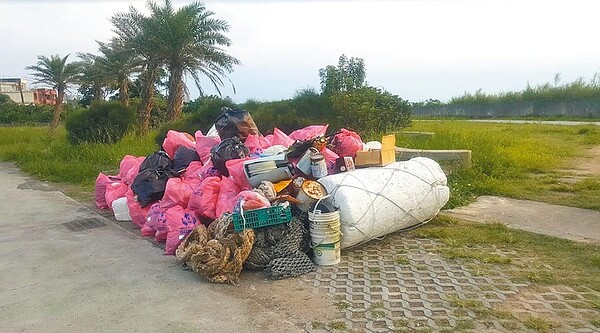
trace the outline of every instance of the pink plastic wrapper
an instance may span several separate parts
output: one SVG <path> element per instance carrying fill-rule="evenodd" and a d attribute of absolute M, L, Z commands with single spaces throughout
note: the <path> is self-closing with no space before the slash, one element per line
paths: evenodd
<path fill-rule="evenodd" d="M 169 208 L 178 205 L 187 208 L 190 197 L 193 191 L 192 187 L 181 178 L 174 177 L 169 179 L 166 185 L 165 192 L 161 201 L 161 208 Z"/>
<path fill-rule="evenodd" d="M 233 212 L 233 210 L 237 201 L 237 195 L 240 191 L 240 189 L 233 180 L 227 177 L 223 177 L 221 181 L 221 185 L 217 203 L 216 208 L 216 216 L 219 217 L 226 212 Z"/>
<path fill-rule="evenodd" d="M 210 159 L 210 152 L 213 147 L 220 143 L 220 139 L 217 137 L 208 137 L 203 135 L 201 131 L 196 131 L 195 136 L 196 143 L 194 148 L 199 156 L 201 161 L 204 163 L 208 162 Z"/>
<path fill-rule="evenodd" d="M 334 136 L 333 142 L 334 150 L 340 157 L 354 157 L 357 151 L 363 150 L 363 143 L 360 135 L 355 132 L 342 128 L 340 132 Z"/>
<path fill-rule="evenodd" d="M 143 161 L 144 161 L 145 157 L 136 157 L 131 155 L 127 155 L 120 161 L 120 170 L 119 175 L 124 183 L 130 185 L 133 181 L 139 172 L 139 167 Z"/>
<path fill-rule="evenodd" d="M 164 220 L 166 218 L 165 215 L 166 210 L 161 208 L 159 203 L 153 203 L 150 207 L 146 215 L 146 221 L 144 225 L 141 230 L 142 236 L 154 236 L 156 233 L 156 227 L 160 219 Z"/>
<path fill-rule="evenodd" d="M 143 227 L 146 221 L 146 216 L 151 206 L 147 206 L 144 208 L 142 208 L 139 202 L 135 199 L 135 195 L 133 191 L 129 189 L 126 194 L 127 201 L 127 205 L 129 209 L 129 213 L 133 223 L 138 227 L 141 228 Z"/>
<path fill-rule="evenodd" d="M 244 169 L 244 162 L 252 158 L 244 158 L 242 159 L 235 159 L 226 161 L 226 166 L 229 172 L 230 176 L 235 182 L 238 187 L 243 190 L 249 190 L 252 188 L 245 174 Z"/>
<path fill-rule="evenodd" d="M 120 181 L 119 177 L 112 176 L 108 176 L 103 173 L 99 173 L 95 183 L 95 202 L 97 207 L 101 209 L 107 209 L 110 207 L 106 201 L 106 191 L 107 185 Z"/>
<path fill-rule="evenodd" d="M 129 189 L 128 185 L 124 183 L 118 182 L 114 182 L 106 185 L 105 200 L 107 204 L 109 209 L 112 211 L 112 204 L 115 200 L 125 196 L 126 193 Z"/>
<path fill-rule="evenodd" d="M 178 132 L 173 130 L 169 130 L 166 136 L 162 146 L 164 150 L 169 156 L 171 159 L 174 158 L 176 150 L 181 146 L 183 146 L 194 149 L 195 147 L 195 143 L 192 138 L 190 134 L 186 133 Z"/>
<path fill-rule="evenodd" d="M 244 212 L 245 211 L 266 208 L 271 207 L 270 201 L 262 195 L 256 192 L 252 191 L 242 191 L 237 195 L 236 200 L 236 204 L 241 205 L 241 209 L 242 207 Z"/>
<path fill-rule="evenodd" d="M 177 248 L 182 241 L 192 230 L 198 222 L 199 220 L 195 212 L 185 209 L 180 206 L 175 206 L 168 209 L 166 213 L 166 216 L 168 232 L 166 242 L 165 250 L 164 254 L 169 255 L 174 255 Z"/>
<path fill-rule="evenodd" d="M 307 140 L 312 139 L 318 136 L 325 136 L 328 126 L 329 125 L 311 125 L 301 129 L 297 130 L 293 132 L 288 137 L 293 140 Z"/>
<path fill-rule="evenodd" d="M 199 215 L 211 219 L 216 219 L 216 207 L 219 196 L 221 184 L 221 177 L 208 177 L 202 181 L 199 186 L 195 188 L 191 196 L 188 206 L 188 208 L 195 211 Z"/>

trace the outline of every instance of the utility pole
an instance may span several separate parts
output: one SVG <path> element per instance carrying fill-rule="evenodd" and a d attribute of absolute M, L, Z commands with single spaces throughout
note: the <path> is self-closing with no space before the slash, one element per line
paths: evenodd
<path fill-rule="evenodd" d="M 18 81 L 18 86 L 20 94 L 22 105 L 26 104 L 24 102 L 23 90 L 22 83 L 22 78 L 19 78 Z"/>

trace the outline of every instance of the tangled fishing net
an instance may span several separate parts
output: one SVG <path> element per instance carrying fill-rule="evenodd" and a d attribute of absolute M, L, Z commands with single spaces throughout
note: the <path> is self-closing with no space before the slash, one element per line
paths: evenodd
<path fill-rule="evenodd" d="M 255 230 L 255 241 L 251 251 L 248 257 L 244 263 L 244 267 L 252 270 L 265 269 L 273 278 L 283 278 L 297 276 L 304 274 L 313 270 L 315 266 L 305 253 L 301 252 L 304 237 L 306 233 L 302 221 L 295 217 L 289 223 Z"/>
<path fill-rule="evenodd" d="M 255 237 L 254 230 L 250 229 L 238 233 L 228 230 L 233 217 L 229 214 L 224 214 L 208 226 L 208 228 L 201 224 L 196 226 L 184 240 L 180 245 L 176 251 L 176 257 L 189 267 L 195 272 L 212 282 L 219 283 L 226 283 L 237 285 L 243 264 L 251 251 Z"/>

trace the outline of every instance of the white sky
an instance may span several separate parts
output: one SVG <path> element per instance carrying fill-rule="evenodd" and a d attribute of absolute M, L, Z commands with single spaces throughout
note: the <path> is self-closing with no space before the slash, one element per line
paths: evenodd
<path fill-rule="evenodd" d="M 443 100 L 482 88 L 486 93 L 523 89 L 528 82 L 533 85 L 553 81 L 555 72 L 561 74 L 562 82 L 571 81 L 581 76 L 589 80 L 600 68 L 600 43 L 598 39 L 598 15 L 600 2 L 571 0 L 557 1 L 510 0 L 432 1 L 344 1 L 206 0 L 206 7 L 231 24 L 229 36 L 234 43 L 228 51 L 244 63 L 229 76 L 237 88 L 237 95 L 228 87 L 222 91 L 240 103 L 250 98 L 269 100 L 292 97 L 296 90 L 308 87 L 319 88 L 318 69 L 335 63 L 341 54 L 363 58 L 366 65 L 368 82 L 413 102 L 433 98 Z M 94 40 L 107 41 L 112 34 L 108 18 L 118 11 L 126 11 L 129 3 L 140 9 L 145 7 L 145 1 L 118 1 L 0 0 L 0 77 L 28 76 L 24 67 L 35 63 L 37 55 L 64 54 L 71 53 L 74 61 L 76 52 L 94 52 L 98 49 Z M 192 99 L 198 96 L 196 88 L 191 84 Z M 176 7 L 187 2 L 175 0 Z"/>

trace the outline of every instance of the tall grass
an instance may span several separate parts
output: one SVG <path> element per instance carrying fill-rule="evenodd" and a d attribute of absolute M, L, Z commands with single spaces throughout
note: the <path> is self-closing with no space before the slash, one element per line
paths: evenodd
<path fill-rule="evenodd" d="M 113 144 L 86 143 L 78 145 L 69 144 L 66 137 L 66 132 L 63 127 L 53 135 L 49 134 L 48 127 L 0 127 L 0 160 L 16 162 L 20 169 L 43 180 L 80 185 L 90 188 L 99 172 L 118 173 L 119 162 L 126 155 L 146 156 L 158 148 L 153 140 L 155 133 L 139 138 L 130 133 L 117 143 Z"/>
<path fill-rule="evenodd" d="M 542 101 L 565 100 L 575 100 L 595 98 L 600 98 L 600 73 L 596 73 L 591 80 L 587 81 L 581 78 L 569 83 L 559 84 L 560 77 L 557 73 L 554 84 L 547 83 L 531 87 L 528 83 L 526 88 L 520 91 L 512 92 L 502 92 L 494 94 L 489 94 L 484 92 L 480 89 L 473 93 L 469 93 L 465 92 L 462 96 L 452 98 L 446 105 L 459 104 L 463 105 L 468 104 L 480 104 L 503 103 L 527 101 Z"/>
<path fill-rule="evenodd" d="M 569 159 L 580 155 L 587 145 L 600 144 L 600 128 L 592 126 L 566 126 L 527 124 L 487 124 L 456 121 L 428 121 L 414 122 L 410 130 L 435 132 L 432 138 L 401 139 L 397 144 L 402 147 L 425 149 L 467 149 L 472 151 L 472 168 L 456 170 L 449 176 L 452 197 L 447 207 L 453 207 L 466 204 L 476 196 L 483 195 L 500 195 L 574 205 L 579 207 L 600 209 L 600 200 L 590 200 L 588 196 L 600 196 L 600 191 L 579 191 L 576 187 L 572 188 L 576 196 L 570 201 L 555 202 L 559 197 L 551 198 L 553 193 L 548 192 L 548 188 L 561 177 L 555 170 L 567 167 Z"/>

